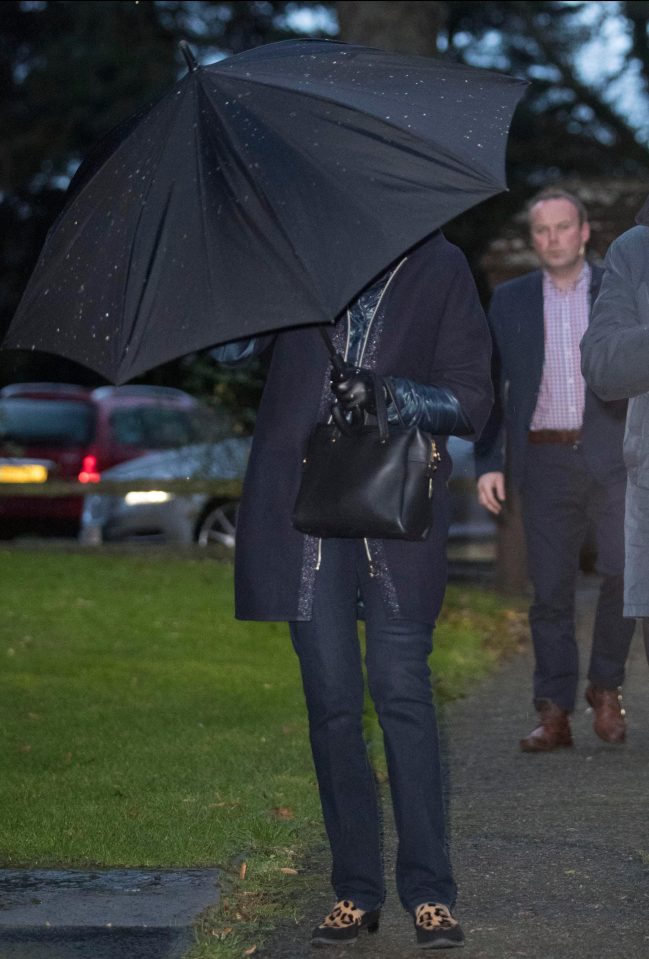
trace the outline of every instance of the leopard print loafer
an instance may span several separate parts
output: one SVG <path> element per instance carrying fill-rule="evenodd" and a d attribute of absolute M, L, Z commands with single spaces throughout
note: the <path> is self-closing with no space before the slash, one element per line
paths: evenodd
<path fill-rule="evenodd" d="M 328 945 L 339 945 L 353 942 L 357 939 L 360 929 L 367 929 L 369 934 L 378 931 L 380 910 L 364 911 L 355 907 L 352 900 L 341 900 L 336 903 L 331 913 L 312 931 L 311 944 L 315 946 Z"/>
<path fill-rule="evenodd" d="M 414 912 L 414 917 L 417 945 L 421 948 L 449 948 L 464 946 L 464 935 L 458 921 L 454 919 L 449 909 L 444 905 L 427 901 L 417 906 Z"/>

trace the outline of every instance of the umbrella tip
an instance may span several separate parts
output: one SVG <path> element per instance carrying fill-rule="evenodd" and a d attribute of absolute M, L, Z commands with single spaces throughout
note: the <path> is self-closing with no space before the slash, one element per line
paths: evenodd
<path fill-rule="evenodd" d="M 190 72 L 195 72 L 198 68 L 199 65 L 189 44 L 184 40 L 179 41 L 179 47 L 183 54 Z"/>

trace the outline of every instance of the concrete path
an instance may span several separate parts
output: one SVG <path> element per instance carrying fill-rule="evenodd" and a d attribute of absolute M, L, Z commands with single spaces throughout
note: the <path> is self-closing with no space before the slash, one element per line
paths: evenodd
<path fill-rule="evenodd" d="M 591 715 L 581 699 L 572 720 L 576 748 L 546 755 L 525 755 L 518 750 L 518 739 L 532 728 L 535 715 L 530 703 L 531 652 L 511 659 L 467 700 L 456 702 L 445 711 L 444 724 L 449 771 L 452 850 L 460 892 L 457 911 L 467 937 L 462 959 L 591 959 L 614 956 L 623 959 L 649 958 L 649 673 L 640 636 L 635 636 L 625 692 L 630 730 L 625 746 L 608 746 L 593 736 Z M 397 959 L 415 952 L 410 918 L 401 910 L 391 881 L 378 935 L 361 937 L 354 951 L 356 958 Z M 271 959 L 300 959 L 316 952 L 308 944 L 308 932 L 331 907 L 327 856 L 310 866 L 320 878 L 318 893 L 299 926 L 285 925 L 262 952 Z M 585 661 L 598 581 L 586 576 L 580 591 L 579 629 Z M 388 873 L 393 873 L 394 837 L 390 810 L 386 811 L 386 854 Z M 344 950 L 327 948 L 328 959 L 344 954 Z"/>
<path fill-rule="evenodd" d="M 197 913 L 218 901 L 218 870 L 162 870 L 152 871 L 128 869 L 87 871 L 73 870 L 6 870 L 0 870 L 0 959 L 181 959 L 193 941 L 191 927 Z"/>

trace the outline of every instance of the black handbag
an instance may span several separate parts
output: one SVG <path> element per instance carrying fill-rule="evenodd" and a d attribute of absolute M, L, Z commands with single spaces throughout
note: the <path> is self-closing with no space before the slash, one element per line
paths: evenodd
<path fill-rule="evenodd" d="M 355 421 L 349 424 L 337 403 L 332 408 L 333 422 L 318 424 L 311 434 L 304 459 L 302 479 L 292 518 L 294 528 L 316 537 L 391 538 L 410 540 L 424 540 L 432 525 L 433 476 L 440 457 L 433 437 L 415 426 L 389 425 L 383 388 L 377 376 L 375 381 L 376 425 Z"/>

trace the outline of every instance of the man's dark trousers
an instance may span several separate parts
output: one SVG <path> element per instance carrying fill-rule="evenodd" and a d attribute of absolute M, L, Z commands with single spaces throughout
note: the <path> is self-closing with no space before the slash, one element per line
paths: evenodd
<path fill-rule="evenodd" d="M 623 684 L 625 664 L 635 624 L 635 620 L 622 618 L 624 553 L 623 537 L 625 480 L 604 484 L 598 482 L 587 468 L 580 443 L 535 443 L 529 442 L 521 489 L 529 571 L 534 590 L 534 600 L 530 610 L 530 621 L 536 660 L 534 679 L 535 704 L 548 699 L 567 711 L 574 710 L 578 673 L 578 655 L 574 621 L 575 593 L 580 551 L 590 521 L 594 523 L 597 551 L 597 571 L 602 576 L 588 677 L 592 684 L 612 690 Z"/>

